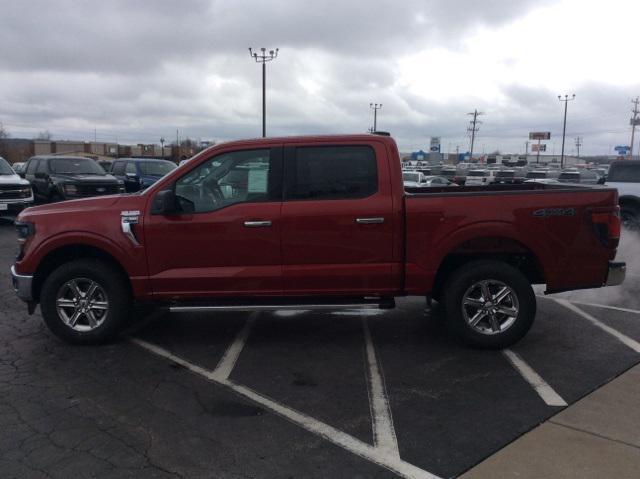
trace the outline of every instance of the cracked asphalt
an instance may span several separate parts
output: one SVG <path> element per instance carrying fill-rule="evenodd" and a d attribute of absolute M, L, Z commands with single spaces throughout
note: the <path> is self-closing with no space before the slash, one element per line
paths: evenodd
<path fill-rule="evenodd" d="M 74 347 L 62 343 L 47 331 L 38 313 L 31 317 L 11 289 L 8 270 L 17 249 L 12 225 L 0 226 L 0 478 L 173 478 L 343 478 L 399 477 L 390 470 L 353 453 L 221 385 L 207 380 L 174 361 L 149 353 L 126 338 L 102 347 Z M 563 409 L 548 406 L 500 352 L 471 350 L 461 346 L 448 335 L 437 312 L 426 312 L 423 300 L 400 300 L 398 309 L 366 315 L 383 374 L 401 459 L 439 477 L 455 477 Z M 354 313 L 281 312 L 259 314 L 229 379 L 368 444 L 374 443 L 361 315 Z M 537 321 L 528 337 L 512 349 L 570 404 L 640 362 L 639 354 L 552 300 L 540 299 Z M 236 312 L 213 316 L 202 314 L 154 314 L 146 326 L 144 319 L 128 333 L 209 371 L 214 369 L 250 315 Z M 601 308 L 585 307 L 591 314 L 640 342 L 640 319 L 629 312 L 604 313 Z"/>

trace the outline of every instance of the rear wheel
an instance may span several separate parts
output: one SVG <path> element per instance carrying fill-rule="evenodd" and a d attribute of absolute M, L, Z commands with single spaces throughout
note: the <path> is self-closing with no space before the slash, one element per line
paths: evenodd
<path fill-rule="evenodd" d="M 620 212 L 622 225 L 628 230 L 633 231 L 640 231 L 640 209 L 636 207 L 628 205 L 623 205 Z"/>
<path fill-rule="evenodd" d="M 53 333 L 64 341 L 75 344 L 93 344 L 106 342 L 114 338 L 121 330 L 127 321 L 132 302 L 130 292 L 126 281 L 118 271 L 106 262 L 94 259 L 80 259 L 60 266 L 52 272 L 44 282 L 40 298 L 42 315 L 46 324 Z"/>
<path fill-rule="evenodd" d="M 535 295 L 527 278 L 517 269 L 506 263 L 498 261 L 474 261 L 463 266 L 453 272 L 445 287 L 444 299 L 448 324 L 452 330 L 468 344 L 479 348 L 498 349 L 508 347 L 522 338 L 529 330 L 535 317 L 536 309 Z"/>

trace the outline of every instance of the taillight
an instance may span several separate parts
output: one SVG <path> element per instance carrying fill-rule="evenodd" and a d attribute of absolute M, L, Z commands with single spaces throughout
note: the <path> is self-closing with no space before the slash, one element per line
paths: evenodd
<path fill-rule="evenodd" d="M 591 220 L 598 238 L 603 245 L 614 249 L 618 247 L 621 231 L 620 208 L 616 206 L 615 209 L 606 211 L 599 211 L 595 209 L 591 211 Z"/>

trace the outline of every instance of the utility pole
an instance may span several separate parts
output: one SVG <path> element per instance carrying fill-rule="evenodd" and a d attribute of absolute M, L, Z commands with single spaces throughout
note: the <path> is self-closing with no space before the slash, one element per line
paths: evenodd
<path fill-rule="evenodd" d="M 575 98 L 575 94 L 573 94 L 570 99 L 569 95 L 565 94 L 564 99 L 559 94 L 558 97 L 559 101 L 564 102 L 565 106 L 564 111 L 563 136 L 562 139 L 561 162 L 561 168 L 563 168 L 564 162 L 565 137 L 566 131 L 567 107 L 569 101 L 573 101 Z"/>
<path fill-rule="evenodd" d="M 636 96 L 636 99 L 631 102 L 634 106 L 633 111 L 632 109 L 633 116 L 631 119 L 632 133 L 631 138 L 629 159 L 633 159 L 633 153 L 635 137 L 635 127 L 640 124 L 640 119 L 637 117 L 640 112 L 638 109 L 638 106 L 640 102 L 640 98 Z"/>
<path fill-rule="evenodd" d="M 266 48 L 261 48 L 261 54 L 252 51 L 252 47 L 249 47 L 250 56 L 254 59 L 256 63 L 262 63 L 262 137 L 266 137 L 266 63 L 275 59 L 278 55 L 279 49 L 271 50 L 267 53 Z"/>
<path fill-rule="evenodd" d="M 370 103 L 370 108 L 374 110 L 374 120 L 372 132 L 376 132 L 377 130 L 377 111 L 382 108 L 383 105 L 381 104 L 374 103 Z"/>
<path fill-rule="evenodd" d="M 181 155 L 181 149 L 179 141 L 179 131 L 180 130 L 176 129 L 176 145 L 178 153 L 177 152 L 178 161 L 180 161 Z"/>
<path fill-rule="evenodd" d="M 577 158 L 581 157 L 580 156 L 580 146 L 582 146 L 582 138 L 578 136 L 578 137 L 575 138 L 575 144 L 577 151 Z"/>
<path fill-rule="evenodd" d="M 468 113 L 468 115 L 473 116 L 473 120 L 470 121 L 470 125 L 467 130 L 467 131 L 471 133 L 470 159 L 470 162 L 473 158 L 473 154 L 475 138 L 476 133 L 479 131 L 479 126 L 482 122 L 477 119 L 477 117 L 485 113 L 479 112 L 476 108 L 473 112 Z"/>
<path fill-rule="evenodd" d="M 161 157 L 164 158 L 164 148 L 165 138 L 163 137 L 160 138 L 161 148 Z"/>

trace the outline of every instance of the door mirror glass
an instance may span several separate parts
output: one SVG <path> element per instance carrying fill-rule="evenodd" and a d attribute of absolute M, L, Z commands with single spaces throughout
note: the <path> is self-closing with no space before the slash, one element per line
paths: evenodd
<path fill-rule="evenodd" d="M 177 207 L 176 198 L 173 190 L 164 190 L 157 193 L 154 198 L 152 204 L 151 210 L 151 214 L 156 215 L 167 215 L 177 213 L 178 208 Z"/>

